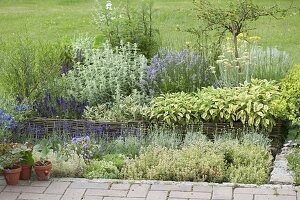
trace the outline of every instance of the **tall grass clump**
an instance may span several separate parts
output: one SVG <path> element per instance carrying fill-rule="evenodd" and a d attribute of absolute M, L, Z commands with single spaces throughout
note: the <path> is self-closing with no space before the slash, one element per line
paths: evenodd
<path fill-rule="evenodd" d="M 62 55 L 63 51 L 62 45 L 58 43 L 53 44 L 30 40 L 31 39 L 21 37 L 13 41 L 8 42 L 4 41 L 0 43 L 1 46 L 0 51 L 1 56 L 0 69 L 0 88 L 7 94 L 15 98 L 18 96 L 21 100 L 26 98 L 33 99 L 39 95 L 44 85 L 51 81 L 60 74 L 60 66 L 63 59 Z"/>

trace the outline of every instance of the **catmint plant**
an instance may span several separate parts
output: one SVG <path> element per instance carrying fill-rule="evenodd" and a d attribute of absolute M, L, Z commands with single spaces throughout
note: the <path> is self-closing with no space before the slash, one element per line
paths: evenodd
<path fill-rule="evenodd" d="M 197 89 L 201 89 L 203 87 L 208 86 L 212 84 L 212 78 L 213 73 L 209 69 L 208 63 L 205 57 L 195 53 L 190 52 L 186 49 L 179 52 L 170 50 L 165 50 L 161 49 L 151 60 L 150 65 L 146 67 L 145 73 L 146 73 L 145 77 L 141 82 L 141 86 L 145 93 L 152 95 L 150 96 L 158 95 L 162 93 L 181 92 L 179 91 L 192 92 L 197 91 Z"/>

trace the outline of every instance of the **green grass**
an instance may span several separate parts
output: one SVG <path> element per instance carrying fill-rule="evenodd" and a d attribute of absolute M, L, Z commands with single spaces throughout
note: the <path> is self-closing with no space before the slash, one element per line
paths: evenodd
<path fill-rule="evenodd" d="M 81 34 L 97 35 L 97 29 L 93 22 L 93 15 L 96 10 L 96 0 L 0 0 L 0 36 L 5 40 L 13 39 L 19 35 L 27 34 L 30 37 L 42 40 L 55 40 L 63 38 L 69 38 Z M 176 31 L 176 24 L 183 29 L 197 23 L 191 15 L 193 6 L 192 0 L 154 0 L 155 11 L 157 22 L 161 35 L 163 46 L 167 46 L 176 49 L 184 48 L 186 42 L 191 42 L 193 39 L 189 34 Z M 300 63 L 300 42 L 299 38 L 300 32 L 300 14 L 295 15 L 291 15 L 281 20 L 277 20 L 270 18 L 265 18 L 261 19 L 253 24 L 258 28 L 250 32 L 251 35 L 257 35 L 262 37 L 261 44 L 264 46 L 272 46 L 288 52 L 294 60 L 295 63 Z M 259 3 L 266 5 L 271 5 L 276 1 L 272 0 L 254 0 Z M 290 0 L 277 0 L 279 4 L 285 6 L 289 5 Z M 294 1 L 294 6 L 300 6 L 300 1 Z M 125 2 L 125 0 L 112 0 L 113 2 Z M 134 3 L 140 0 L 129 0 Z"/>

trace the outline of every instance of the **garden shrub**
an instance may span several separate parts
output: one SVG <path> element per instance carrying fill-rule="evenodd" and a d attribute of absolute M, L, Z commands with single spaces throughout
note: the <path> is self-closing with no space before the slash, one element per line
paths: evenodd
<path fill-rule="evenodd" d="M 299 82 L 300 76 L 300 65 L 296 65 L 291 69 L 286 77 L 282 80 L 281 85 L 282 93 L 284 97 L 288 103 L 288 107 L 289 113 L 290 113 L 289 118 L 293 123 L 298 124 L 299 124 L 300 120 L 300 80 Z"/>
<path fill-rule="evenodd" d="M 246 83 L 240 87 L 230 88 L 211 88 L 213 87 L 203 88 L 202 90 L 192 94 L 180 93 L 167 94 L 156 98 L 152 101 L 150 108 L 150 119 L 155 122 L 164 122 L 168 124 L 188 124 L 199 123 L 200 121 L 221 122 L 229 122 L 231 123 L 239 121 L 248 126 L 257 128 L 270 129 L 275 125 L 276 120 L 286 118 L 286 109 L 287 103 L 282 97 L 280 91 L 279 86 L 272 82 L 265 80 L 259 80 L 255 79 L 250 83 Z"/>
<path fill-rule="evenodd" d="M 84 169 L 83 177 L 90 179 L 96 178 L 115 179 L 119 178 L 120 174 L 120 173 L 117 167 L 113 162 L 109 161 L 99 160 L 101 161 L 96 160 L 92 160 L 89 164 L 88 163 Z"/>
<path fill-rule="evenodd" d="M 143 120 L 147 112 L 147 107 L 145 103 L 147 98 L 143 95 L 142 95 L 135 90 L 134 90 L 132 94 L 124 98 L 120 99 L 113 103 L 113 105 L 111 106 L 107 104 L 100 104 L 96 106 L 87 106 L 85 109 L 83 116 L 86 119 L 96 121 L 116 121 L 120 122 L 125 121 L 133 121 L 131 120 L 138 121 Z"/>
<path fill-rule="evenodd" d="M 140 157 L 133 160 L 128 161 L 127 165 L 123 169 L 124 178 L 135 179 L 165 180 L 186 181 L 211 181 L 218 182 L 223 179 L 225 166 L 223 155 L 216 154 L 212 151 L 203 151 L 195 146 L 191 146 L 183 149 L 184 150 L 176 150 L 168 149 L 161 147 L 157 147 L 148 149 L 143 152 Z"/>
<path fill-rule="evenodd" d="M 153 128 L 148 128 L 146 139 L 144 146 L 157 147 L 164 147 L 168 149 L 178 149 L 180 146 L 182 142 L 182 139 L 183 135 L 179 133 L 179 131 L 175 129 L 175 127 L 171 129 L 170 128 L 162 127 L 151 127 Z"/>
<path fill-rule="evenodd" d="M 96 23 L 100 31 L 100 35 L 96 39 L 99 41 L 104 40 L 108 40 L 113 47 L 120 46 L 122 42 L 136 43 L 138 48 L 142 54 L 148 58 L 152 57 L 159 47 L 160 43 L 159 31 L 155 28 L 153 10 L 153 4 L 151 0 L 144 1 L 140 3 L 136 4 L 135 1 L 134 7 L 127 0 L 124 4 L 122 3 L 117 7 L 113 5 L 111 0 L 107 0 L 105 5 L 99 4 L 99 8 L 97 14 L 95 18 Z"/>
<path fill-rule="evenodd" d="M 111 162 L 119 169 L 117 170 L 121 170 L 125 164 L 125 156 L 121 154 L 108 154 L 103 157 L 103 161 Z"/>
<path fill-rule="evenodd" d="M 134 44 L 121 44 L 121 47 L 112 48 L 110 44 L 107 42 L 100 46 L 99 49 L 85 49 L 83 54 L 85 58 L 82 64 L 78 63 L 72 71 L 71 69 L 65 77 L 68 87 L 68 95 L 73 96 L 79 101 L 87 100 L 90 106 L 116 101 L 131 94 L 135 90 L 139 90 L 140 88 L 139 84 L 144 75 L 144 70 L 147 64 L 147 59 L 142 55 L 138 54 L 137 46 Z"/>
<path fill-rule="evenodd" d="M 151 60 L 150 65 L 146 69 L 146 73 L 144 78 L 141 83 L 144 91 L 152 96 L 156 96 L 161 94 L 177 92 L 193 92 L 204 87 L 212 85 L 214 77 L 209 68 L 208 62 L 205 57 L 201 54 L 190 52 L 186 49 L 179 52 L 170 50 L 161 49 Z"/>
<path fill-rule="evenodd" d="M 251 183 L 262 184 L 267 182 L 269 177 L 269 173 L 272 163 L 272 159 L 273 159 L 272 155 L 270 151 L 264 147 L 257 145 L 249 144 L 245 144 L 241 144 L 230 147 L 232 148 L 231 154 L 232 162 L 229 166 L 227 170 L 227 178 L 229 182 L 240 183 Z"/>
<path fill-rule="evenodd" d="M 137 133 L 137 135 L 124 135 L 117 138 L 116 139 L 116 140 L 109 142 L 104 142 L 104 144 L 102 145 L 105 149 L 105 153 L 108 154 L 121 154 L 126 156 L 127 157 L 133 158 L 139 155 L 143 138 L 142 137 L 141 133 Z"/>
<path fill-rule="evenodd" d="M 134 159 L 128 160 L 122 171 L 124 178 L 133 179 L 173 180 L 174 181 L 199 181 L 220 182 L 227 181 L 235 183 L 246 183 L 261 184 L 267 182 L 272 162 L 272 157 L 269 146 L 270 142 L 265 135 L 254 133 L 242 133 L 237 135 L 232 133 L 224 134 L 216 138 L 214 142 L 207 140 L 203 134 L 189 132 L 187 138 L 180 148 L 174 149 L 158 146 L 151 146 L 144 148 L 140 156 Z M 257 139 L 259 140 L 255 143 L 251 143 Z"/>

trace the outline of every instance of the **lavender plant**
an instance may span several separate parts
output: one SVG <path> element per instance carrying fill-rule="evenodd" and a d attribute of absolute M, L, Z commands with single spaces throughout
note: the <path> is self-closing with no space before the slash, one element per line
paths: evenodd
<path fill-rule="evenodd" d="M 152 96 L 158 95 L 162 93 L 167 93 L 183 91 L 188 92 L 193 92 L 200 88 L 211 85 L 213 82 L 213 75 L 209 69 L 208 63 L 205 57 L 192 52 L 190 52 L 186 49 L 179 52 L 170 50 L 165 50 L 161 49 L 152 59 L 149 66 L 147 66 L 145 78 L 142 80 L 141 84 L 144 91 Z"/>
<path fill-rule="evenodd" d="M 120 47 L 112 48 L 110 44 L 106 42 L 98 49 L 85 49 L 84 54 L 85 59 L 83 64 L 77 64 L 74 69 L 69 72 L 65 77 L 66 81 L 68 84 L 68 94 L 75 97 L 79 101 L 87 100 L 91 106 L 103 103 L 115 101 L 123 96 L 127 96 L 131 94 L 133 90 L 139 90 L 140 86 L 139 84 L 144 75 L 144 71 L 147 64 L 147 59 L 142 55 L 138 54 L 137 44 L 124 44 L 122 43 Z"/>

